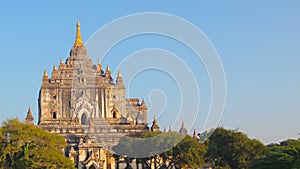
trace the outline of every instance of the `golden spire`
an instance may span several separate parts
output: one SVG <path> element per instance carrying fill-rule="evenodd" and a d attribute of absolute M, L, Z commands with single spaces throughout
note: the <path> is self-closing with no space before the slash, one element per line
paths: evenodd
<path fill-rule="evenodd" d="M 74 46 L 84 46 L 82 41 L 80 29 L 80 22 L 78 21 L 76 26 L 77 26 L 76 38 Z"/>
<path fill-rule="evenodd" d="M 44 73 L 44 77 L 48 77 L 48 74 L 45 68 Z"/>

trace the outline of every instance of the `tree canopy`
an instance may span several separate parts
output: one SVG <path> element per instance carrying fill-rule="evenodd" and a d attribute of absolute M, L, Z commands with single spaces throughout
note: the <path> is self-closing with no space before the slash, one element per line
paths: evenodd
<path fill-rule="evenodd" d="M 43 130 L 32 125 L 20 122 L 16 119 L 10 119 L 12 120 L 5 121 L 0 129 L 0 168 L 30 168 L 34 169 L 51 168 L 75 168 L 73 163 L 69 159 L 64 156 L 62 151 L 66 144 L 64 137 L 60 136 L 56 134 L 51 134 Z"/>
<path fill-rule="evenodd" d="M 175 132 L 161 133 L 163 132 L 143 132 L 121 138 L 119 144 L 112 148 L 117 157 L 123 158 L 127 164 L 127 168 L 131 168 L 130 164 L 133 159 L 135 159 L 142 164 L 142 168 L 150 168 L 154 166 L 155 169 L 182 168 L 198 168 L 207 164 L 219 168 L 260 169 L 279 169 L 284 168 L 295 169 L 300 168 L 300 140 L 289 139 L 278 144 L 272 144 L 265 146 L 259 141 L 255 139 L 251 139 L 243 133 L 236 130 L 229 130 L 222 128 L 217 128 L 215 131 L 211 130 L 203 134 L 198 134 L 199 139 L 188 136 L 183 136 Z M 39 128 L 32 125 L 20 122 L 16 119 L 11 119 L 3 123 L 0 129 L 0 168 L 30 168 L 34 169 L 53 168 L 75 168 L 71 160 L 64 156 L 62 151 L 66 144 L 64 137 L 55 134 L 51 134 Z M 207 135 L 212 135 L 207 139 Z M 206 140 L 204 143 L 200 141 Z"/>
<path fill-rule="evenodd" d="M 206 156 L 210 162 L 214 164 L 220 168 L 235 168 L 244 169 L 249 168 L 251 163 L 254 158 L 259 157 L 264 153 L 266 149 L 264 145 L 260 141 L 253 139 L 248 138 L 246 135 L 241 132 L 236 131 L 232 130 L 227 130 L 223 128 L 217 128 L 206 142 L 208 146 L 208 150 Z"/>
<path fill-rule="evenodd" d="M 152 162 L 154 161 L 154 168 L 169 168 L 173 167 L 178 168 L 184 168 L 186 167 L 193 168 L 205 165 L 204 164 L 204 156 L 206 152 L 206 147 L 203 143 L 199 143 L 198 139 L 193 138 L 189 136 L 183 136 L 177 133 L 173 132 L 166 133 L 156 132 L 142 132 L 134 135 L 130 137 L 125 137 L 121 138 L 120 143 L 112 149 L 121 156 L 129 158 L 137 158 L 143 164 L 143 168 L 150 168 Z M 138 157 L 135 155 L 143 155 Z M 129 163 L 126 164 L 129 165 Z"/>
<path fill-rule="evenodd" d="M 281 169 L 283 168 L 296 169 L 300 168 L 300 141 L 298 140 L 289 139 L 289 140 L 284 141 L 279 144 L 272 144 L 267 146 L 267 150 L 263 157 L 257 158 L 253 160 L 251 168 L 256 169 Z"/>

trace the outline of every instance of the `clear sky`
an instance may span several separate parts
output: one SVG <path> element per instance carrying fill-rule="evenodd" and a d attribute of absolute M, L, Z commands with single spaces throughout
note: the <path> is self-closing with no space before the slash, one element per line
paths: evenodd
<path fill-rule="evenodd" d="M 9 1 L 0 3 L 0 47 L 1 51 L 0 74 L 1 79 L 0 88 L 0 121 L 17 116 L 23 120 L 28 107 L 30 105 L 37 120 L 37 104 L 38 94 L 44 69 L 50 73 L 54 63 L 58 64 L 60 59 L 66 59 L 75 39 L 75 25 L 78 19 L 81 23 L 82 37 L 85 42 L 101 27 L 113 20 L 127 15 L 144 12 L 159 12 L 172 14 L 185 19 L 195 25 L 207 36 L 218 52 L 223 65 L 226 76 L 227 88 L 227 98 L 223 116 L 219 125 L 232 129 L 238 128 L 252 138 L 257 138 L 265 143 L 276 142 L 289 138 L 297 138 L 300 131 L 300 32 L 300 2 L 291 0 L 285 1 L 208 1 L 191 1 L 187 2 L 170 0 L 162 1 L 143 1 L 131 0 L 129 1 L 67 1 L 59 2 Z M 196 71 L 197 63 L 188 60 L 186 56 L 192 54 L 182 45 L 170 39 L 153 35 L 132 38 L 121 43 L 107 55 L 118 55 L 117 59 L 103 60 L 103 64 L 109 63 L 114 71 L 121 59 L 134 52 L 146 48 L 158 48 L 170 51 L 178 55 L 189 64 L 192 71 Z M 171 111 L 176 105 L 177 94 L 172 94 L 172 90 L 164 88 L 176 88 L 176 85 L 172 86 L 172 79 L 154 71 L 149 71 L 137 76 L 132 86 L 128 87 L 130 92 L 129 96 L 148 99 L 151 84 L 171 95 L 171 104 L 167 104 L 166 111 Z M 204 104 L 209 103 L 209 91 L 208 78 L 200 66 L 200 73 L 195 73 L 202 92 L 201 98 Z M 161 127 L 168 126 L 171 122 L 162 116 L 158 120 Z M 149 119 L 153 118 L 154 113 L 149 111 Z M 167 84 L 171 81 L 171 85 L 162 85 L 156 82 Z M 97 59 L 92 58 L 95 63 Z M 152 82 L 151 78 L 157 80 Z M 143 84 L 138 81 L 147 82 Z M 195 124 L 195 129 L 199 130 Z"/>

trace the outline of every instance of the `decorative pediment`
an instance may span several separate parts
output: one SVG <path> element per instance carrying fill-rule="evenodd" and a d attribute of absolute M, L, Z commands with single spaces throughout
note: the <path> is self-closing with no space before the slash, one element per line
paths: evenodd
<path fill-rule="evenodd" d="M 79 95 L 78 97 L 72 97 L 71 106 L 73 111 L 75 112 L 72 112 L 77 114 L 80 110 L 86 110 L 90 113 L 91 113 L 90 115 L 95 113 L 96 109 L 96 103 L 92 101 L 92 99 L 90 97 L 89 90 L 83 90 L 85 91 L 76 92 L 80 94 Z M 75 98 L 77 99 L 72 99 Z"/>

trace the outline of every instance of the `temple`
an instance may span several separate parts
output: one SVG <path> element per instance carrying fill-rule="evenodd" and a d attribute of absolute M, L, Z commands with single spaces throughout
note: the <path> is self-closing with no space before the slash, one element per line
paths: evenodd
<path fill-rule="evenodd" d="M 105 72 L 102 68 L 100 61 L 95 66 L 88 56 L 87 51 L 82 41 L 80 30 L 80 24 L 78 21 L 75 42 L 70 52 L 70 55 L 65 62 L 61 61 L 58 67 L 54 64 L 51 77 L 50 77 L 45 69 L 41 87 L 39 94 L 38 104 L 39 108 L 38 121 L 38 127 L 50 132 L 59 134 L 66 137 L 68 146 L 64 150 L 64 154 L 68 157 L 75 163 L 77 168 L 115 168 L 115 160 L 109 151 L 112 147 L 118 143 L 118 139 L 123 135 L 149 130 L 147 122 L 147 107 L 144 101 L 141 101 L 137 98 L 125 98 L 126 89 L 123 83 L 123 79 L 119 70 L 115 81 L 113 80 L 109 66 L 107 64 Z M 96 144 L 93 140 L 97 140 Z"/>
<path fill-rule="evenodd" d="M 92 62 L 82 41 L 80 29 L 80 24 L 78 21 L 75 42 L 71 49 L 70 53 L 65 62 L 61 60 L 57 67 L 55 63 L 50 77 L 45 69 L 42 79 L 42 84 L 39 92 L 38 105 L 38 124 L 37 126 L 51 133 L 55 133 L 65 137 L 68 146 L 62 150 L 65 156 L 72 160 L 77 168 L 82 169 L 103 169 L 122 168 L 122 161 L 114 156 L 112 149 L 113 146 L 117 145 L 122 136 L 147 131 L 160 131 L 157 121 L 155 116 L 151 127 L 148 128 L 147 107 L 143 98 L 141 101 L 137 98 L 125 98 L 126 89 L 124 85 L 120 70 L 119 70 L 115 81 L 113 78 L 108 64 L 104 72 L 100 60 L 95 66 Z M 34 124 L 32 113 L 29 107 L 25 121 L 26 123 Z M 186 135 L 187 131 L 182 122 L 181 134 Z M 171 126 L 168 131 L 171 132 Z"/>

